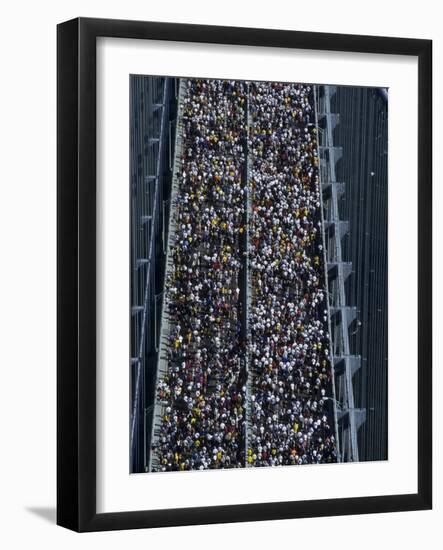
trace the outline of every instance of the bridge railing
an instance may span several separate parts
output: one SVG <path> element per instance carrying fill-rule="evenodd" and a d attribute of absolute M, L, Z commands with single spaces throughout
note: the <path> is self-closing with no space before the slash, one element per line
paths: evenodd
<path fill-rule="evenodd" d="M 342 154 L 341 148 L 334 146 L 333 130 L 339 122 L 339 116 L 331 111 L 331 97 L 335 92 L 335 86 L 315 86 L 316 102 L 316 116 L 319 139 L 319 147 L 322 223 L 323 227 L 324 251 L 328 300 L 328 320 L 331 339 L 330 354 L 331 361 L 333 393 L 332 397 L 340 461 L 359 461 L 357 433 L 360 426 L 365 420 L 365 409 L 356 409 L 354 401 L 353 375 L 360 367 L 360 357 L 350 354 L 349 329 L 357 315 L 356 308 L 347 304 L 345 287 L 346 279 L 352 274 L 352 264 L 344 260 L 342 252 L 342 241 L 349 229 L 348 221 L 340 219 L 339 198 L 345 191 L 345 184 L 336 180 L 336 165 Z"/>

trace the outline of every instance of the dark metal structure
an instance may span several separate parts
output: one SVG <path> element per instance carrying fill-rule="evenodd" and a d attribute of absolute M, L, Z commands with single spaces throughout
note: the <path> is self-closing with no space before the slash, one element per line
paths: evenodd
<path fill-rule="evenodd" d="M 352 275 L 346 282 L 346 296 L 348 302 L 356 307 L 356 318 L 351 328 L 349 339 L 351 353 L 361 356 L 361 367 L 354 374 L 354 389 L 355 407 L 366 410 L 366 420 L 358 431 L 359 460 L 378 460 L 387 459 L 387 444 L 388 408 L 387 404 L 388 308 L 387 268 L 388 251 L 388 93 L 385 89 L 339 86 L 331 98 L 331 110 L 339 114 L 333 132 L 334 144 L 342 148 L 342 155 L 336 166 L 337 180 L 346 182 L 346 190 L 341 196 L 338 204 L 341 217 L 349 222 L 349 231 L 343 240 L 343 254 L 345 259 L 352 263 Z"/>
<path fill-rule="evenodd" d="M 329 296 L 336 390 L 336 407 L 339 420 L 339 438 L 342 448 L 342 461 L 387 460 L 387 393 L 388 315 L 387 276 L 388 148 L 388 90 L 375 88 L 320 86 L 318 99 L 321 167 L 328 267 Z M 347 451 L 345 447 L 347 441 L 352 445 Z"/>
<path fill-rule="evenodd" d="M 164 280 L 169 211 L 177 113 L 177 81 L 173 78 L 133 75 L 130 79 L 130 126 L 131 244 L 131 323 L 131 391 L 130 438 L 131 472 L 145 472 L 147 465 L 147 449 L 149 449 L 155 387 L 154 383 L 159 346 L 162 296 Z"/>

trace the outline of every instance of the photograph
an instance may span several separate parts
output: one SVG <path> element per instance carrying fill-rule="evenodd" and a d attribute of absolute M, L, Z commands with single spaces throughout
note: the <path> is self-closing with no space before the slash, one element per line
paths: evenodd
<path fill-rule="evenodd" d="M 438 287 L 443 273 L 443 184 L 442 150 L 443 28 L 437 2 L 396 4 L 378 0 L 356 6 L 349 0 L 308 4 L 278 0 L 264 4 L 226 0 L 222 3 L 81 0 L 25 2 L 4 3 L 2 114 L 3 141 L 1 214 L 2 256 L 2 423 L 0 547 L 9 550 L 70 550 L 125 549 L 193 550 L 207 542 L 211 550 L 226 550 L 227 545 L 263 550 L 333 544 L 340 528 L 347 531 L 344 543 L 359 550 L 436 550 L 443 526 L 443 484 L 433 475 L 443 461 L 442 361 L 443 293 Z"/>
<path fill-rule="evenodd" d="M 130 224 L 130 379 L 129 472 L 150 473 L 241 468 L 309 465 L 388 460 L 388 88 L 131 74 L 129 78 Z"/>

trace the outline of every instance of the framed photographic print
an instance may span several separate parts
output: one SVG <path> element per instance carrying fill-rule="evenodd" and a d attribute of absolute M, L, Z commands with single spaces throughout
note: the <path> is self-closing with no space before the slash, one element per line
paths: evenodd
<path fill-rule="evenodd" d="M 430 509 L 432 504 L 432 428 L 431 163 L 432 43 L 427 40 L 298 32 L 293 31 L 78 18 L 58 25 L 58 524 L 77 531 L 90 531 Z"/>

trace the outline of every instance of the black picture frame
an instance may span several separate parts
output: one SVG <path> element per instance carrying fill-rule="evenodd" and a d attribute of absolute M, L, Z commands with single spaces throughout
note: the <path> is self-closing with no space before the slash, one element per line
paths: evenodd
<path fill-rule="evenodd" d="M 57 195 L 57 454 L 57 524 L 79 532 L 123 529 L 312 517 L 431 509 L 432 505 L 432 210 L 432 44 L 430 40 L 288 31 L 263 29 L 117 20 L 78 18 L 57 26 Z M 416 494 L 235 505 L 110 513 L 96 513 L 96 41 L 97 37 L 108 37 L 289 48 L 332 51 L 406 55 L 418 57 L 418 361 L 418 490 Z"/>

